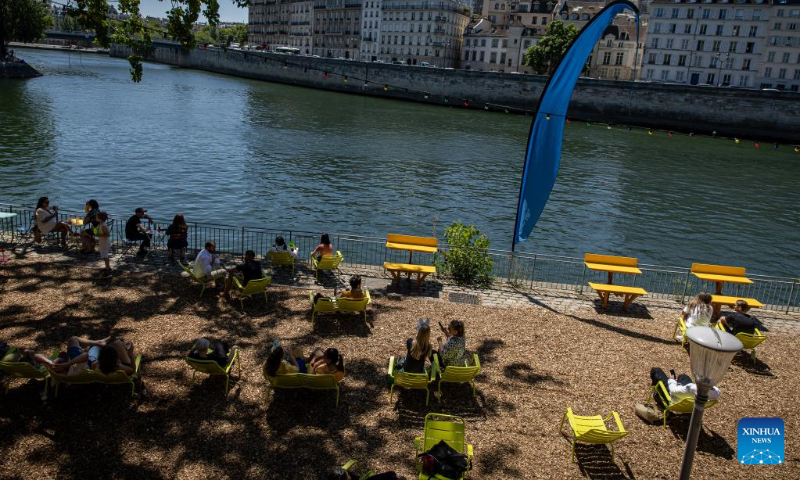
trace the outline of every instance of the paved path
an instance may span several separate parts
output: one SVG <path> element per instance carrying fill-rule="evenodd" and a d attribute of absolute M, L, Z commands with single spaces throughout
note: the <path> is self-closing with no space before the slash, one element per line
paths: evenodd
<path fill-rule="evenodd" d="M 599 300 L 587 287 L 581 292 L 579 286 L 566 286 L 562 289 L 551 288 L 519 289 L 503 284 L 496 284 L 490 289 L 476 289 L 442 283 L 441 278 L 427 279 L 419 290 L 414 282 L 404 280 L 398 285 L 393 284 L 389 275 L 382 269 L 375 267 L 343 267 L 340 273 L 321 272 L 319 282 L 315 281 L 314 273 L 303 260 L 297 262 L 294 276 L 289 268 L 281 267 L 272 270 L 272 284 L 296 288 L 324 291 L 347 286 L 350 275 L 359 274 L 364 278 L 364 285 L 375 297 L 388 296 L 405 296 L 424 297 L 460 303 L 469 303 L 497 308 L 523 308 L 533 306 L 550 310 L 558 313 L 578 315 L 600 309 Z M 145 259 L 132 255 L 122 255 L 121 248 L 115 247 L 112 257 L 112 267 L 116 270 L 135 272 L 183 273 L 175 263 L 170 261 L 165 251 L 154 251 Z M 100 268 L 99 254 L 85 256 L 72 249 L 64 251 L 57 247 L 20 245 L 12 250 L 12 257 L 23 259 L 45 257 L 51 262 L 82 263 L 87 266 Z M 667 316 L 676 315 L 682 306 L 678 300 L 639 297 L 626 313 L 621 311 L 621 302 L 612 301 L 605 313 L 640 318 L 650 318 L 655 314 Z M 771 333 L 800 334 L 800 312 L 785 313 L 771 310 L 760 310 L 757 315 Z M 222 260 L 228 265 L 240 264 L 241 258 L 222 255 Z"/>

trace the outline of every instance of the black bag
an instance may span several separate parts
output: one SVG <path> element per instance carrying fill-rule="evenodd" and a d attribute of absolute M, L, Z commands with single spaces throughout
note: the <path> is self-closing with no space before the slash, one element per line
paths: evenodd
<path fill-rule="evenodd" d="M 466 456 L 458 452 L 451 447 L 443 439 L 439 443 L 432 447 L 429 451 L 419 455 L 423 461 L 423 473 L 430 475 L 439 474 L 448 478 L 455 479 L 461 478 L 465 472 L 469 469 L 469 465 Z M 427 465 L 432 465 L 432 472 L 425 471 Z M 431 462 L 425 457 L 432 457 L 436 461 Z"/>

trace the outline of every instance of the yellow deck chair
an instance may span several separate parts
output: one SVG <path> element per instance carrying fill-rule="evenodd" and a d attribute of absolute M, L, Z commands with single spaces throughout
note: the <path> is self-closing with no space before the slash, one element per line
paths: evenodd
<path fill-rule="evenodd" d="M 226 380 L 225 389 L 226 396 L 229 390 L 229 383 L 230 373 L 234 363 L 238 363 L 238 376 L 241 377 L 241 366 L 238 360 L 239 352 L 237 348 L 228 354 L 229 362 L 223 369 L 215 360 L 204 360 L 187 357 L 184 358 L 185 361 L 193 370 L 192 378 L 190 386 L 194 384 L 196 372 L 200 372 L 212 376 L 225 376 Z M 210 353 L 213 351 L 210 347 L 206 352 Z M 192 350 L 195 350 L 193 345 Z"/>
<path fill-rule="evenodd" d="M 440 402 L 441 400 L 441 385 L 443 382 L 448 383 L 471 383 L 474 398 L 476 395 L 474 378 L 481 372 L 481 366 L 477 353 L 473 354 L 473 366 L 447 366 L 445 370 L 441 370 L 438 354 L 434 353 L 433 363 L 435 371 L 440 372 L 440 376 L 438 384 L 438 394 Z"/>
<path fill-rule="evenodd" d="M 193 269 L 194 263 L 192 262 L 185 266 L 182 262 L 177 262 L 180 266 L 189 276 L 192 281 L 201 285 L 201 291 L 199 297 L 203 297 L 202 296 L 206 287 L 209 282 L 203 280 L 195 275 Z"/>
<path fill-rule="evenodd" d="M 743 346 L 742 350 L 751 350 L 751 357 L 755 366 L 756 362 L 756 347 L 765 341 L 767 337 L 759 331 L 756 327 L 753 334 L 742 332 L 737 333 L 735 336 L 741 341 Z M 721 322 L 716 322 L 716 328 L 725 332 L 725 329 Z"/>
<path fill-rule="evenodd" d="M 448 415 L 436 413 L 428 413 L 425 418 L 424 433 L 422 437 L 416 437 L 414 441 L 415 447 L 415 456 L 417 460 L 417 469 L 420 473 L 419 480 L 426 480 L 430 478 L 440 480 L 448 480 L 448 478 L 437 474 L 431 477 L 421 472 L 422 467 L 419 454 L 429 451 L 434 446 L 443 440 L 456 451 L 466 455 L 468 467 L 465 475 L 455 480 L 459 480 L 467 476 L 472 467 L 473 445 L 465 443 L 465 422 L 462 417 Z"/>
<path fill-rule="evenodd" d="M 271 277 L 266 277 L 259 279 L 250 280 L 246 286 L 242 286 L 241 282 L 235 275 L 233 278 L 235 286 L 238 290 L 238 298 L 239 298 L 242 310 L 244 310 L 243 299 L 251 297 L 251 296 L 263 293 L 265 298 L 265 303 L 269 302 L 268 301 L 267 289 L 271 282 Z"/>
<path fill-rule="evenodd" d="M 295 272 L 295 256 L 289 251 L 277 251 L 269 250 L 268 255 L 271 266 L 290 266 L 292 271 L 293 276 Z"/>
<path fill-rule="evenodd" d="M 408 373 L 401 370 L 395 370 L 395 357 L 391 356 L 389 360 L 388 371 L 388 376 L 391 384 L 389 402 L 392 403 L 393 394 L 393 390 L 396 386 L 408 389 L 417 389 L 426 391 L 426 407 L 429 403 L 430 391 L 428 387 L 435 377 L 435 367 L 433 367 L 429 373 Z"/>
<path fill-rule="evenodd" d="M 686 327 L 685 320 L 680 316 L 676 324 L 675 330 L 673 333 L 673 338 L 677 339 L 678 332 L 680 332 L 682 338 L 681 343 L 681 347 L 684 347 L 686 340 Z"/>
<path fill-rule="evenodd" d="M 10 377 L 5 380 L 5 393 L 7 394 L 10 386 L 11 380 L 15 378 L 30 379 L 45 379 L 42 398 L 46 398 L 49 381 L 49 371 L 43 367 L 39 369 L 35 367 L 30 363 L 26 361 L 0 361 L 0 370 L 6 373 Z M 58 356 L 60 351 L 56 350 L 47 358 L 54 361 Z M 20 350 L 15 347 L 10 347 L 6 353 L 6 355 L 12 354 Z"/>
<path fill-rule="evenodd" d="M 140 376 L 140 370 L 142 355 L 140 354 L 134 359 L 134 373 L 129 376 L 124 371 L 119 370 L 109 375 L 105 375 L 99 372 L 88 369 L 76 375 L 66 375 L 51 373 L 51 377 L 55 390 L 55 396 L 57 399 L 59 387 L 61 383 L 74 384 L 88 384 L 92 383 L 115 384 L 131 384 L 131 397 L 136 397 L 134 380 Z"/>
<path fill-rule="evenodd" d="M 559 428 L 559 432 L 567 438 L 567 433 L 563 431 L 564 423 L 568 421 L 570 427 L 573 433 L 572 446 L 572 460 L 575 461 L 575 444 L 578 442 L 590 444 L 609 444 L 611 448 L 611 461 L 614 462 L 614 451 L 613 442 L 629 434 L 624 428 L 618 413 L 614 411 L 604 418 L 600 415 L 590 416 L 581 416 L 575 415 L 570 407 L 568 407 L 561 421 Z M 605 423 L 613 417 L 615 421 L 618 431 L 614 431 L 608 430 Z"/>
<path fill-rule="evenodd" d="M 315 256 L 311 255 L 311 264 L 315 271 L 315 280 L 318 280 L 318 275 L 321 270 L 334 270 L 339 271 L 339 265 L 343 259 L 342 253 L 337 250 L 335 255 L 323 255 L 320 261 Z"/>
<path fill-rule="evenodd" d="M 371 302 L 371 297 L 369 291 L 365 289 L 363 290 L 364 296 L 362 299 L 352 299 L 344 297 L 335 298 L 323 297 L 314 302 L 314 291 L 309 291 L 309 297 L 312 309 L 312 327 L 314 326 L 317 313 L 363 313 L 363 317 L 365 322 L 367 321 L 367 309 Z"/>
<path fill-rule="evenodd" d="M 353 471 L 358 463 L 358 461 L 351 459 L 344 465 L 339 469 L 344 472 L 349 472 Z M 366 480 L 376 475 L 376 472 L 373 470 L 369 470 L 371 471 L 366 472 L 360 476 L 359 475 L 359 480 Z"/>
<path fill-rule="evenodd" d="M 652 398 L 653 402 L 660 407 L 662 407 L 663 417 L 663 426 L 666 427 L 667 421 L 667 417 L 669 413 L 680 414 L 691 414 L 695 403 L 694 398 L 686 397 L 675 403 L 668 392 L 667 387 L 660 381 L 650 389 L 648 396 L 645 400 L 646 402 Z M 668 405 L 664 408 L 660 403 L 656 401 L 655 396 L 660 394 Z M 706 403 L 705 408 L 710 408 L 717 404 L 718 400 L 712 400 Z"/>
<path fill-rule="evenodd" d="M 277 375 L 271 378 L 267 373 L 265 368 L 263 374 L 268 383 L 269 390 L 280 389 L 290 389 L 305 388 L 315 390 L 336 390 L 336 396 L 335 405 L 337 408 L 340 394 L 340 387 L 336 382 L 333 374 L 327 374 L 319 375 L 304 373 L 294 373 Z M 345 375 L 346 373 L 346 365 L 345 367 Z"/>

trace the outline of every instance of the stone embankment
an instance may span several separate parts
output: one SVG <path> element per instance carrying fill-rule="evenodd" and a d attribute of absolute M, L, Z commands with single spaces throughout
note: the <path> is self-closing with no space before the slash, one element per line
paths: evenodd
<path fill-rule="evenodd" d="M 233 50 L 209 49 L 182 50 L 178 45 L 156 42 L 148 59 L 155 62 L 248 78 L 334 91 L 466 108 L 508 110 L 513 113 L 534 112 L 547 79 L 543 76 L 426 68 Z M 574 118 L 614 124 L 621 124 L 704 135 L 713 135 L 800 144 L 800 94 L 793 92 L 779 92 L 732 88 L 721 88 L 642 82 L 630 82 L 581 79 L 573 92 L 568 115 Z M 111 51 L 112 56 L 123 57 L 127 54 L 124 46 L 115 46 Z"/>
<path fill-rule="evenodd" d="M 0 79 L 26 79 L 41 76 L 41 74 L 35 68 L 24 62 L 0 62 Z"/>

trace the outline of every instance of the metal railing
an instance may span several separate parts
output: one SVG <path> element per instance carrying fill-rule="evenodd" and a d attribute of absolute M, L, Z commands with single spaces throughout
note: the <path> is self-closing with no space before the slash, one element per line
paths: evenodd
<path fill-rule="evenodd" d="M 586 284 L 591 281 L 605 282 L 605 273 L 588 270 L 581 258 L 541 254 L 517 253 L 491 249 L 488 253 L 493 262 L 492 276 L 495 282 L 511 287 L 532 290 L 544 288 L 566 290 L 581 293 L 590 288 Z M 274 228 L 265 229 L 189 222 L 189 251 L 199 251 L 207 241 L 215 241 L 219 253 L 230 255 L 241 255 L 248 250 L 253 250 L 259 256 L 264 256 L 277 236 L 282 236 L 287 243 L 293 243 L 299 250 L 299 259 L 307 259 L 319 242 L 321 232 Z M 665 266 L 640 264 L 642 275 L 617 275 L 615 282 L 644 288 L 650 297 L 684 302 L 699 291 L 714 291 L 715 284 L 702 281 L 692 275 L 688 267 Z M 386 237 L 373 237 L 333 232 L 330 237 L 335 249 L 343 253 L 343 266 L 380 271 L 384 262 L 407 262 L 409 253 L 385 248 Z M 747 273 L 753 283 L 748 285 L 730 285 L 726 287 L 727 293 L 757 299 L 765 304 L 766 309 L 788 312 L 800 312 L 800 279 Z M 33 223 L 34 209 L 0 203 L 0 212 L 13 212 L 16 216 L 0 220 L 0 230 L 6 234 L 29 230 Z M 125 242 L 125 224 L 129 217 L 110 215 L 115 220 L 112 232 L 112 244 L 119 245 Z M 439 254 L 414 254 L 414 263 L 433 264 L 441 253 L 448 251 L 448 246 L 440 241 Z M 67 221 L 71 218 L 83 218 L 84 212 L 60 210 L 59 221 Z M 163 232 L 171 222 L 156 219 L 153 226 Z"/>

